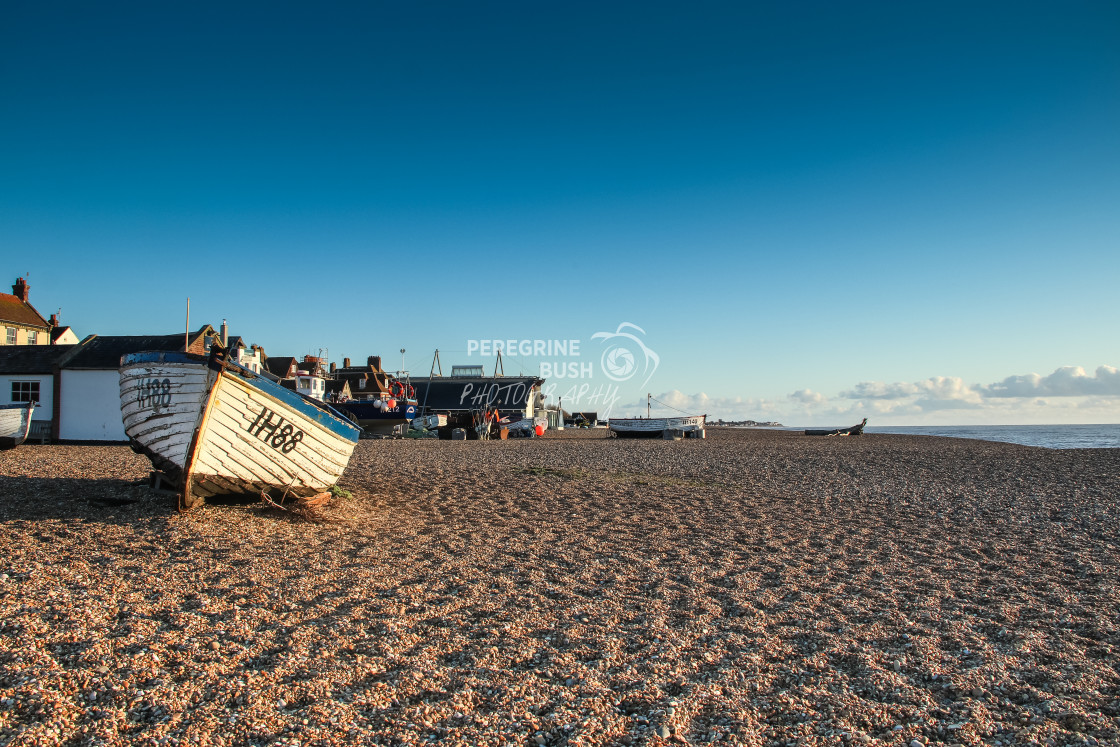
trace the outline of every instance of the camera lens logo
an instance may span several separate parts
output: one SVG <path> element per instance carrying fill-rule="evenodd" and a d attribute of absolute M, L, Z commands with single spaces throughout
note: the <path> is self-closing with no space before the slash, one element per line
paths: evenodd
<path fill-rule="evenodd" d="M 602 361 L 604 369 L 613 380 L 624 380 L 630 378 L 636 369 L 636 365 L 633 354 L 625 348 L 612 348 L 606 352 Z"/>
<path fill-rule="evenodd" d="M 659 356 L 647 347 L 635 332 L 644 336 L 644 329 L 628 322 L 621 323 L 615 332 L 596 332 L 591 339 L 601 339 L 604 346 L 601 362 L 604 374 L 613 381 L 620 382 L 630 380 L 640 373 L 645 375 L 642 385 L 649 381 L 659 364 Z"/>

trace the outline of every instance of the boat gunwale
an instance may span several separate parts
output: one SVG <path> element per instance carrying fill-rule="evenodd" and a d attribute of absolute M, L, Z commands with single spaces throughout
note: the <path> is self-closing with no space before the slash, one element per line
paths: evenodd
<path fill-rule="evenodd" d="M 149 363 L 202 365 L 229 373 L 283 406 L 291 408 L 305 417 L 342 438 L 358 443 L 361 430 L 359 426 L 327 403 L 317 401 L 292 391 L 241 365 L 231 361 L 176 351 L 142 351 L 122 356 L 120 369 Z"/>

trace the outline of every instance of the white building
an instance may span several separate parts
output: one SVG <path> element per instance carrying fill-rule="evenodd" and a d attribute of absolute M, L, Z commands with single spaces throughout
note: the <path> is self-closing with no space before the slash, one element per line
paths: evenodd
<path fill-rule="evenodd" d="M 59 362 L 77 347 L 70 345 L 57 346 L 49 345 L 21 345 L 17 346 L 0 346 L 0 403 L 11 404 L 33 401 L 37 403 L 32 419 L 31 438 L 50 437 L 55 419 L 55 374 Z"/>
<path fill-rule="evenodd" d="M 55 438 L 64 441 L 127 441 L 121 414 L 119 365 L 122 355 L 145 351 L 182 351 L 186 349 L 195 354 L 204 354 L 218 337 L 211 325 L 206 325 L 190 335 L 89 336 L 59 363 L 58 400 Z"/>

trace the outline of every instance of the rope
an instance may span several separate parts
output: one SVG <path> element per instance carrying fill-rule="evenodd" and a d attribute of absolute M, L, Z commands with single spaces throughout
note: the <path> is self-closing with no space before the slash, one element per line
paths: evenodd
<path fill-rule="evenodd" d="M 650 397 L 651 400 L 667 408 L 681 413 L 689 416 L 689 413 L 669 405 L 660 401 L 655 398 Z"/>

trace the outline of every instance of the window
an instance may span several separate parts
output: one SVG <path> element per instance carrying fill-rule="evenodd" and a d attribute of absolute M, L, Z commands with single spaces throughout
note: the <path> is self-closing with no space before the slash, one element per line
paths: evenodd
<path fill-rule="evenodd" d="M 12 381 L 11 402 L 38 402 L 40 394 L 40 381 Z"/>
<path fill-rule="evenodd" d="M 13 345 L 17 344 L 17 331 L 15 328 L 9 327 L 6 334 L 6 344 Z"/>
<path fill-rule="evenodd" d="M 28 331 L 27 336 L 27 345 L 35 345 L 37 342 L 37 332 L 33 331 Z"/>

